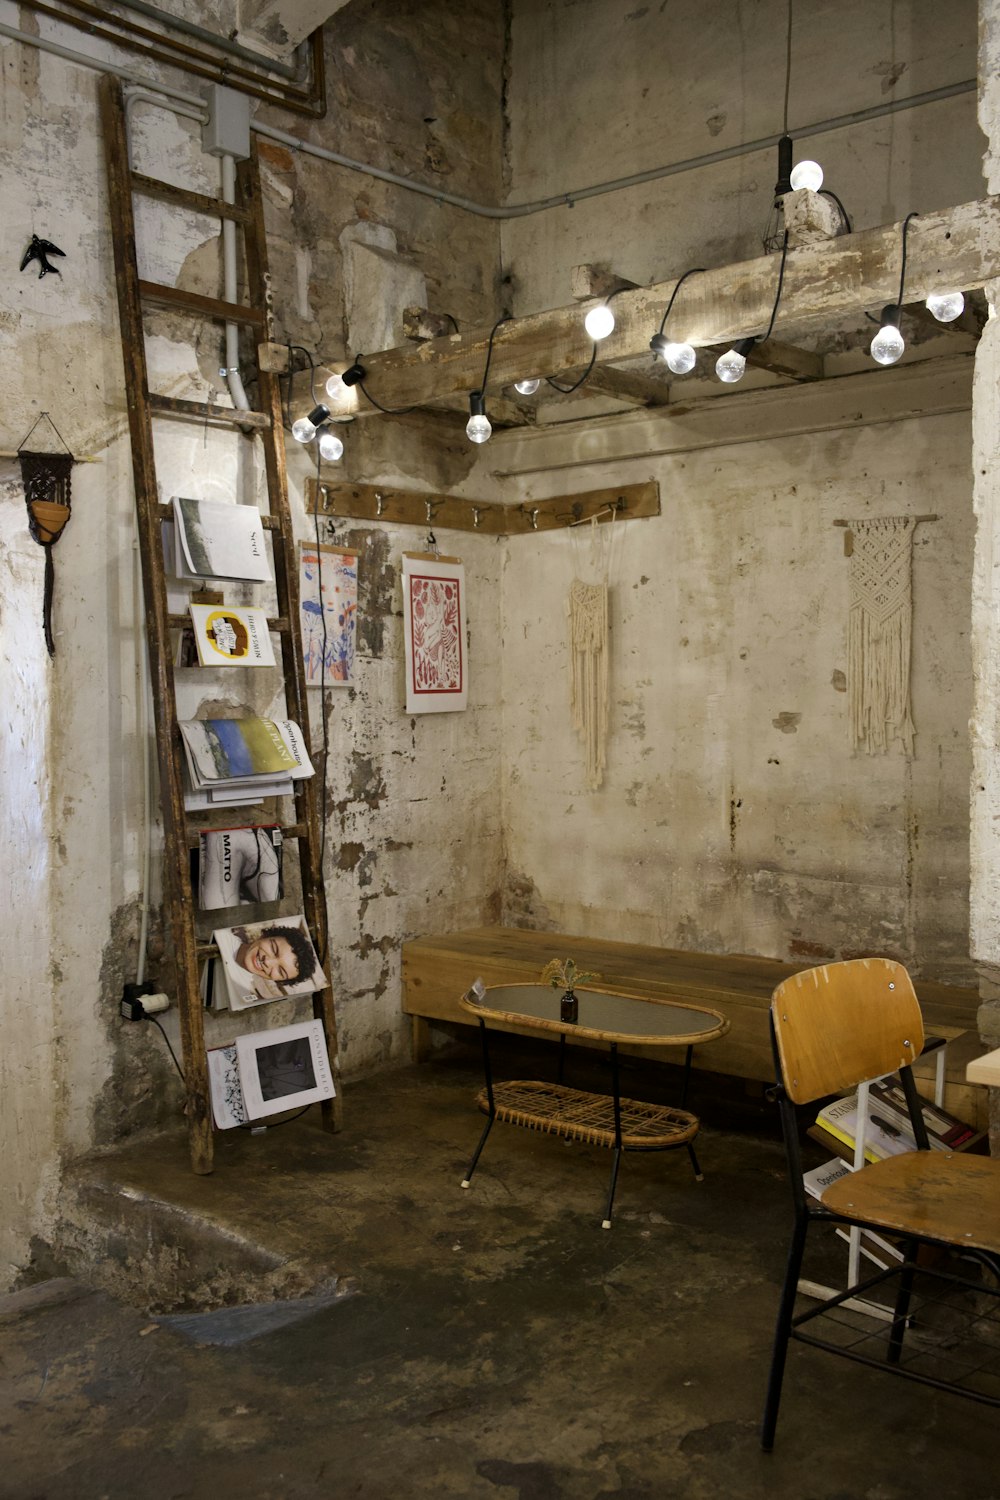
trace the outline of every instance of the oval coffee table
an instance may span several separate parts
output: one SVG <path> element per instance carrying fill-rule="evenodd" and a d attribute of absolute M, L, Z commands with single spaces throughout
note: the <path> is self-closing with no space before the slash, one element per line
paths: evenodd
<path fill-rule="evenodd" d="M 477 1097 L 477 1105 L 489 1117 L 461 1185 L 468 1188 L 484 1145 L 495 1120 L 614 1150 L 603 1228 L 609 1229 L 621 1155 L 625 1150 L 663 1150 L 686 1146 L 697 1180 L 703 1180 L 692 1143 L 699 1129 L 699 1118 L 685 1109 L 693 1046 L 725 1035 L 730 1023 L 715 1009 L 578 986 L 565 998 L 558 989 L 542 984 L 485 987 L 478 980 L 460 1001 L 461 1008 L 478 1020 L 482 1038 L 485 1086 Z M 620 1043 L 667 1048 L 686 1047 L 681 1107 L 658 1105 L 620 1097 L 617 1048 Z M 535 1080 L 493 1081 L 488 1042 L 490 1023 L 560 1038 L 558 1082 L 550 1083 Z M 610 1046 L 612 1095 L 589 1093 L 563 1084 L 566 1040 L 584 1039 Z"/>

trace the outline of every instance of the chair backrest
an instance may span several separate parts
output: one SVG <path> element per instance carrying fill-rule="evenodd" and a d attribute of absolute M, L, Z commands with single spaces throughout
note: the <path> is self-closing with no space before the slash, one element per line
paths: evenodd
<path fill-rule="evenodd" d="M 801 1105 L 912 1064 L 922 1051 L 924 1036 L 922 1016 L 907 970 L 901 965 L 888 959 L 872 958 L 830 963 L 789 977 L 773 991 L 771 1010 L 782 1081 L 789 1098 Z"/>

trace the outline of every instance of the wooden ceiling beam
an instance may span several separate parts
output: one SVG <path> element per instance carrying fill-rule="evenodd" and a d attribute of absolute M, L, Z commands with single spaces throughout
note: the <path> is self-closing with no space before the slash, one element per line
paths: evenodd
<path fill-rule="evenodd" d="M 772 340 L 767 340 L 754 346 L 747 354 L 747 362 L 750 366 L 764 369 L 772 373 L 799 381 L 822 379 L 824 373 L 823 356 Z"/>
<path fill-rule="evenodd" d="M 818 333 L 866 310 L 876 311 L 898 295 L 902 225 L 892 224 L 789 250 L 777 326 L 782 336 Z M 912 221 L 908 234 L 906 289 L 913 300 L 950 287 L 969 291 L 1000 275 L 1000 198 L 992 197 L 924 215 Z M 777 257 L 769 256 L 707 271 L 687 281 L 671 313 L 670 336 L 702 347 L 749 336 L 768 327 L 774 298 Z M 366 386 L 383 405 L 394 407 L 432 402 L 454 392 L 471 392 L 481 386 L 490 330 L 484 328 L 365 356 Z M 587 366 L 594 346 L 584 331 L 581 309 L 575 304 L 519 318 L 495 330 L 488 391 L 496 391 L 527 375 L 549 374 L 558 377 Z M 676 281 L 668 280 L 650 287 L 622 291 L 615 299 L 616 329 L 599 347 L 602 364 L 626 360 L 647 352 L 651 334 L 657 330 Z"/>

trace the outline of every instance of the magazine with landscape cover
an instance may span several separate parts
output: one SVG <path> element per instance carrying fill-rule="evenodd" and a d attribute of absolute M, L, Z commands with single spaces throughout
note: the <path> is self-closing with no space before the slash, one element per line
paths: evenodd
<path fill-rule="evenodd" d="M 322 1023 L 316 1019 L 238 1037 L 233 1044 L 207 1050 L 210 1091 L 214 1122 L 219 1129 L 233 1128 L 335 1097 L 335 1090 Z"/>
<path fill-rule="evenodd" d="M 192 886 L 197 891 L 200 910 L 211 910 L 247 904 L 277 901 L 283 897 L 283 833 L 278 824 L 260 824 L 204 831 L 200 834 L 198 847 L 192 851 Z"/>
<path fill-rule="evenodd" d="M 213 931 L 212 938 L 219 951 L 231 1009 L 243 1010 L 279 999 L 310 994 L 327 985 L 303 915 L 294 915 Z"/>
<path fill-rule="evenodd" d="M 224 786 L 249 788 L 252 792 L 264 782 L 294 780 L 314 774 L 301 731 L 293 721 L 247 717 L 179 721 L 192 788 L 197 791 Z"/>
<path fill-rule="evenodd" d="M 257 582 L 271 582 L 272 575 L 265 544 L 265 530 L 259 510 L 254 506 L 181 497 L 173 497 L 175 557 L 175 576 L 185 580 L 196 580 L 208 577 Z"/>
<path fill-rule="evenodd" d="M 274 667 L 275 660 L 266 611 L 256 608 L 218 604 L 198 604 L 192 601 L 189 606 L 199 666 L 213 666 Z"/>

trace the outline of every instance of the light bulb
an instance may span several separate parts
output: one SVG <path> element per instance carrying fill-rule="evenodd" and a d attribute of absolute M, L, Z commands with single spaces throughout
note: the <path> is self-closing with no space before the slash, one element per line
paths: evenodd
<path fill-rule="evenodd" d="M 670 370 L 675 374 L 686 374 L 694 368 L 696 361 L 696 353 L 691 345 L 670 340 L 661 332 L 650 338 L 650 349 L 664 360 Z"/>
<path fill-rule="evenodd" d="M 344 383 L 342 373 L 334 372 L 326 382 L 325 390 L 327 395 L 337 405 L 343 404 L 347 396 L 347 388 Z"/>
<path fill-rule="evenodd" d="M 330 416 L 329 408 L 322 404 L 317 404 L 308 415 L 297 419 L 292 425 L 292 435 L 295 440 L 301 443 L 308 443 L 314 438 L 318 429 Z"/>
<path fill-rule="evenodd" d="M 725 383 L 737 383 L 742 377 L 746 368 L 746 360 L 745 356 L 738 347 L 734 347 L 718 358 L 715 369 L 718 378 Z"/>
<path fill-rule="evenodd" d="M 335 462 L 341 458 L 344 451 L 344 445 L 341 439 L 334 433 L 328 430 L 323 430 L 320 434 L 318 444 L 320 455 L 324 460 Z"/>
<path fill-rule="evenodd" d="M 824 176 L 822 168 L 817 162 L 810 160 L 805 160 L 796 164 L 790 173 L 790 183 L 793 190 L 807 189 L 817 193 L 822 186 Z"/>
<path fill-rule="evenodd" d="M 964 310 L 964 295 L 960 292 L 948 292 L 930 295 L 926 300 L 926 306 L 935 318 L 942 322 L 953 322 Z"/>
<path fill-rule="evenodd" d="M 679 375 L 689 373 L 696 365 L 696 353 L 693 347 L 687 343 L 670 342 L 662 355 L 669 369 L 675 374 Z"/>
<path fill-rule="evenodd" d="M 873 339 L 870 348 L 871 355 L 879 363 L 886 366 L 895 363 L 904 352 L 905 344 L 896 321 L 900 309 L 894 305 L 887 305 L 882 312 L 879 331 Z"/>
<path fill-rule="evenodd" d="M 607 337 L 613 330 L 615 326 L 615 319 L 613 311 L 605 302 L 589 310 L 585 318 L 585 329 L 592 340 L 597 341 Z"/>
<path fill-rule="evenodd" d="M 514 389 L 519 393 L 525 396 L 530 396 L 536 393 L 539 388 L 540 382 L 540 378 L 529 378 L 514 382 Z"/>
<path fill-rule="evenodd" d="M 483 396 L 481 392 L 472 392 L 470 396 L 470 415 L 466 427 L 466 434 L 470 441 L 479 444 L 486 442 L 490 438 L 492 431 L 492 426 L 485 412 Z"/>

